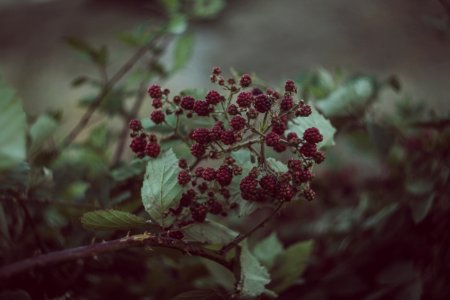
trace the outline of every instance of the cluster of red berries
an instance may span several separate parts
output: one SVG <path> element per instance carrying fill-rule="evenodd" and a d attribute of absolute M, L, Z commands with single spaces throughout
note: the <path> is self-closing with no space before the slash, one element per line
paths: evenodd
<path fill-rule="evenodd" d="M 130 145 L 130 147 L 135 154 L 139 157 L 149 156 L 150 157 L 155 158 L 159 155 L 161 150 L 160 146 L 157 141 L 157 137 L 153 134 L 148 134 L 144 132 L 141 122 L 136 119 L 134 119 L 129 122 L 129 127 L 131 131 L 130 135 L 132 138 Z"/>

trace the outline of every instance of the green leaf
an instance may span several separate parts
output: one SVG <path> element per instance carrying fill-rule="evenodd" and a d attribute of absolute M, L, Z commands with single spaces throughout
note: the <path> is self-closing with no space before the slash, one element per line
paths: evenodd
<path fill-rule="evenodd" d="M 23 110 L 21 102 L 16 96 L 14 91 L 8 87 L 4 80 L 0 75 L 0 128 L 2 128 L 0 135 L 0 171 L 8 169 L 25 160 L 26 156 L 26 116 Z"/>
<path fill-rule="evenodd" d="M 204 258 L 200 258 L 200 261 L 205 265 L 214 281 L 225 289 L 229 291 L 230 291 L 234 290 L 235 282 L 235 277 L 233 273 L 228 269 L 221 265 L 213 261 Z"/>
<path fill-rule="evenodd" d="M 191 34 L 184 34 L 177 39 L 175 45 L 174 54 L 174 63 L 173 70 L 174 72 L 184 68 L 191 57 L 193 53 L 194 45 L 194 36 Z"/>
<path fill-rule="evenodd" d="M 45 142 L 51 137 L 58 127 L 58 122 L 53 118 L 48 115 L 41 115 L 31 127 L 30 129 L 31 141 L 31 145 L 29 151 L 31 155 L 40 149 Z"/>
<path fill-rule="evenodd" d="M 335 117 L 338 116 L 342 117 L 354 114 L 358 112 L 371 102 L 374 98 L 374 96 L 377 90 L 375 81 L 369 77 L 360 77 L 340 87 L 333 92 L 326 98 L 318 102 L 317 106 L 325 116 L 331 116 Z"/>
<path fill-rule="evenodd" d="M 193 14 L 194 16 L 202 18 L 212 18 L 216 16 L 225 6 L 225 1 L 223 0 L 196 0 L 194 3 Z"/>
<path fill-rule="evenodd" d="M 232 241 L 238 234 L 238 233 L 234 231 L 219 223 L 209 220 L 202 223 L 198 223 L 187 226 L 183 230 L 186 239 L 191 239 L 198 242 L 210 244 L 226 244 Z"/>
<path fill-rule="evenodd" d="M 269 269 L 273 266 L 278 255 L 282 253 L 284 249 L 283 246 L 277 236 L 276 233 L 272 233 L 272 234 L 261 241 L 255 246 L 254 250 L 254 254 L 262 264 Z"/>
<path fill-rule="evenodd" d="M 142 159 L 136 158 L 137 159 L 133 159 L 130 163 L 112 170 L 111 175 L 113 179 L 117 182 L 120 182 L 132 177 L 142 174 L 145 170 L 146 165 L 147 163 L 146 159 Z"/>
<path fill-rule="evenodd" d="M 288 123 L 288 129 L 289 129 L 297 133 L 299 137 L 302 137 L 305 130 L 312 127 L 316 127 L 320 132 L 323 136 L 323 141 L 318 144 L 318 148 L 333 146 L 335 145 L 334 139 L 334 135 L 336 130 L 330 122 L 329 120 L 319 113 L 316 109 L 312 108 L 312 112 L 310 116 L 306 117 L 298 117 L 294 119 Z"/>
<path fill-rule="evenodd" d="M 154 221 L 163 226 L 167 226 L 164 214 L 167 210 L 175 205 L 182 191 L 181 186 L 177 183 L 177 178 L 179 170 L 178 163 L 178 159 L 172 150 L 165 151 L 157 158 L 149 161 L 147 167 L 141 192 L 143 204 L 146 210 Z"/>
<path fill-rule="evenodd" d="M 78 87 L 90 81 L 91 80 L 87 77 L 85 76 L 82 76 L 78 77 L 71 81 L 71 86 L 74 87 Z"/>
<path fill-rule="evenodd" d="M 269 287 L 272 290 L 279 293 L 285 290 L 297 281 L 300 276 L 303 272 L 306 267 L 307 263 L 309 259 L 313 244 L 312 239 L 307 241 L 303 241 L 295 244 L 286 249 L 282 254 L 280 254 L 275 264 L 275 267 L 271 271 L 272 277 L 273 279 Z"/>
<path fill-rule="evenodd" d="M 283 163 L 271 157 L 270 157 L 266 159 L 271 168 L 275 170 L 276 172 L 280 172 L 283 173 L 288 171 L 288 167 Z"/>
<path fill-rule="evenodd" d="M 174 14 L 170 19 L 168 27 L 168 31 L 173 34 L 181 34 L 185 32 L 186 30 L 188 25 L 186 16 L 181 14 Z"/>
<path fill-rule="evenodd" d="M 408 203 L 412 213 L 413 220 L 417 223 L 421 222 L 428 214 L 431 210 L 432 207 L 435 199 L 435 194 L 430 194 L 432 195 L 416 198 L 415 200 L 414 198 L 410 199 Z"/>
<path fill-rule="evenodd" d="M 227 299 L 217 291 L 210 289 L 199 289 L 197 290 L 193 290 L 184 292 L 180 294 L 173 298 L 171 299 L 174 300 L 212 300 Z"/>
<path fill-rule="evenodd" d="M 263 294 L 266 290 L 265 286 L 271 281 L 269 272 L 267 270 L 250 251 L 246 241 L 241 243 L 240 261 L 240 277 L 238 285 L 240 289 L 241 296 L 246 297 L 255 297 Z"/>
<path fill-rule="evenodd" d="M 95 230 L 123 230 L 142 227 L 146 225 L 146 221 L 142 218 L 138 216 L 131 214 L 127 212 L 115 210 L 98 210 L 96 211 L 88 212 L 84 214 L 81 218 L 81 222 L 86 229 Z"/>
<path fill-rule="evenodd" d="M 74 49 L 75 50 L 89 54 L 93 52 L 94 50 L 92 46 L 88 43 L 85 41 L 79 38 L 73 37 L 67 37 L 63 39 L 66 43 L 68 45 Z"/>
<path fill-rule="evenodd" d="M 108 127 L 106 123 L 102 123 L 94 128 L 90 133 L 88 138 L 86 142 L 87 145 L 96 150 L 105 151 L 103 150 L 107 148 L 109 140 L 109 131 Z"/>
<path fill-rule="evenodd" d="M 164 6 L 167 11 L 171 14 L 176 13 L 178 10 L 179 12 L 180 4 L 180 0 L 161 0 L 161 2 Z"/>

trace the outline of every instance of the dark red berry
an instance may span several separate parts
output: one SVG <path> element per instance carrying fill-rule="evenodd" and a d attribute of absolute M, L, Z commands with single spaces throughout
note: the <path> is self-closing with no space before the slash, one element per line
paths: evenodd
<path fill-rule="evenodd" d="M 246 114 L 249 119 L 256 119 L 258 115 L 258 112 L 254 109 L 252 108 L 248 110 Z"/>
<path fill-rule="evenodd" d="M 154 98 L 152 101 L 152 106 L 157 109 L 162 107 L 162 100 L 159 98 Z"/>
<path fill-rule="evenodd" d="M 295 188 L 290 184 L 288 182 L 284 182 L 279 185 L 278 194 L 279 198 L 285 201 L 289 201 L 292 199 L 296 192 Z"/>
<path fill-rule="evenodd" d="M 299 149 L 301 154 L 306 157 L 313 157 L 315 154 L 317 150 L 316 144 L 309 143 L 305 143 Z"/>
<path fill-rule="evenodd" d="M 148 93 L 151 98 L 161 98 L 162 96 L 162 91 L 160 86 L 156 84 L 152 84 L 154 85 L 150 85 L 147 90 Z"/>
<path fill-rule="evenodd" d="M 284 134 L 284 133 L 287 128 L 287 119 L 284 118 L 274 117 L 271 122 L 272 124 L 272 131 L 280 135 Z"/>
<path fill-rule="evenodd" d="M 179 207 L 188 207 L 192 202 L 192 201 L 195 197 L 195 192 L 193 189 L 194 195 L 188 192 L 182 194 L 179 205 L 181 206 Z"/>
<path fill-rule="evenodd" d="M 160 154 L 161 149 L 159 144 L 155 143 L 148 143 L 145 148 L 145 154 L 150 157 L 155 158 Z"/>
<path fill-rule="evenodd" d="M 219 121 L 210 129 L 209 136 L 210 140 L 215 141 L 219 140 L 222 133 L 224 129 L 223 127 L 223 123 Z"/>
<path fill-rule="evenodd" d="M 220 140 L 226 145 L 230 145 L 234 143 L 235 143 L 236 139 L 235 140 L 234 132 L 231 130 L 226 130 L 228 131 L 224 131 L 221 133 Z"/>
<path fill-rule="evenodd" d="M 169 231 L 168 235 L 170 236 L 168 237 L 175 239 L 180 240 L 184 238 L 184 236 L 183 232 L 179 231 Z"/>
<path fill-rule="evenodd" d="M 280 137 L 277 133 L 273 132 L 270 132 L 266 134 L 265 138 L 265 142 L 267 146 L 271 146 L 272 147 L 278 145 L 280 141 Z"/>
<path fill-rule="evenodd" d="M 240 79 L 240 83 L 241 87 L 247 87 L 251 85 L 252 81 L 251 76 L 248 74 L 243 74 Z"/>
<path fill-rule="evenodd" d="M 177 180 L 178 178 L 178 183 L 181 185 L 185 185 L 189 183 L 191 179 L 191 177 L 189 173 L 185 170 L 181 170 L 178 175 Z"/>
<path fill-rule="evenodd" d="M 219 75 L 223 72 L 222 71 L 220 67 L 214 67 L 213 70 L 213 74 L 215 75 Z"/>
<path fill-rule="evenodd" d="M 152 121 L 156 124 L 160 124 L 160 123 L 164 122 L 165 118 L 165 113 L 160 110 L 156 110 L 152 112 L 150 117 Z"/>
<path fill-rule="evenodd" d="M 208 186 L 206 182 L 203 182 L 197 187 L 200 193 L 203 194 L 208 190 Z"/>
<path fill-rule="evenodd" d="M 303 164 L 301 160 L 291 159 L 289 159 L 288 163 L 288 167 L 290 171 L 301 171 L 303 168 Z"/>
<path fill-rule="evenodd" d="M 288 92 L 297 92 L 297 90 L 295 84 L 293 80 L 287 80 L 285 84 L 285 91 Z"/>
<path fill-rule="evenodd" d="M 252 93 L 248 92 L 240 92 L 242 93 L 238 94 L 236 102 L 239 106 L 240 107 L 245 108 L 250 107 L 250 106 L 254 100 Z"/>
<path fill-rule="evenodd" d="M 258 182 L 254 176 L 246 176 L 241 180 L 240 185 L 240 189 L 242 198 L 246 200 L 251 200 L 249 201 L 255 200 L 255 196 L 256 196 Z"/>
<path fill-rule="evenodd" d="M 179 105 L 181 101 L 181 97 L 180 96 L 176 96 L 173 98 L 173 102 L 178 105 Z"/>
<path fill-rule="evenodd" d="M 209 91 L 205 98 L 207 103 L 212 104 L 210 105 L 215 105 L 222 101 L 222 97 L 217 91 L 213 90 L 212 90 L 210 91 Z"/>
<path fill-rule="evenodd" d="M 296 182 L 301 183 L 307 182 L 311 180 L 313 176 L 309 169 L 303 169 L 302 170 L 296 171 L 292 173 L 293 177 L 293 178 Z"/>
<path fill-rule="evenodd" d="M 208 200 L 209 212 L 216 215 L 220 214 L 224 211 L 223 210 L 222 204 L 221 204 L 218 202 L 211 199 L 213 201 Z"/>
<path fill-rule="evenodd" d="M 211 181 L 215 179 L 216 177 L 216 172 L 213 168 L 209 167 L 208 167 L 204 169 L 202 173 L 202 178 L 207 181 Z"/>
<path fill-rule="evenodd" d="M 289 134 L 288 132 L 287 139 L 290 142 L 294 142 L 297 138 L 298 140 L 298 135 L 294 132 L 290 132 Z"/>
<path fill-rule="evenodd" d="M 310 201 L 314 200 L 316 195 L 314 191 L 312 189 L 308 189 L 303 192 L 303 194 L 304 198 L 308 201 Z"/>
<path fill-rule="evenodd" d="M 204 222 L 206 218 L 207 212 L 208 214 L 208 209 L 205 204 L 198 204 L 191 206 L 190 209 L 192 217 L 193 220 L 197 222 Z"/>
<path fill-rule="evenodd" d="M 229 107 L 228 105 L 227 112 L 228 114 L 233 115 L 237 115 L 239 113 L 238 108 L 236 105 L 232 104 Z"/>
<path fill-rule="evenodd" d="M 283 145 L 285 144 L 277 143 L 279 144 L 276 144 L 273 148 L 276 152 L 281 153 L 287 150 L 287 146 Z"/>
<path fill-rule="evenodd" d="M 314 127 L 313 127 L 306 129 L 303 135 L 303 139 L 307 141 L 309 143 L 315 144 L 321 142 L 323 139 L 323 137 L 318 129 Z"/>
<path fill-rule="evenodd" d="M 184 159 L 179 159 L 178 164 L 180 168 L 185 169 L 188 167 L 187 161 Z"/>
<path fill-rule="evenodd" d="M 322 163 L 325 159 L 325 154 L 323 152 L 317 151 L 314 155 L 313 157 L 314 161 L 318 164 Z"/>
<path fill-rule="evenodd" d="M 193 97 L 189 96 L 184 96 L 181 100 L 180 105 L 183 109 L 190 110 L 192 110 L 194 107 L 195 99 Z"/>
<path fill-rule="evenodd" d="M 277 189 L 278 182 L 277 178 L 273 175 L 265 175 L 260 179 L 259 183 L 262 188 L 271 195 L 273 196 L 275 193 Z"/>
<path fill-rule="evenodd" d="M 193 111 L 199 116 L 208 116 L 210 111 L 208 102 L 201 100 L 196 100 L 194 104 Z"/>
<path fill-rule="evenodd" d="M 235 116 L 231 119 L 230 124 L 231 127 L 236 130 L 240 130 L 244 128 L 246 125 L 246 120 L 242 117 L 238 115 L 239 116 Z"/>
<path fill-rule="evenodd" d="M 223 165 L 217 170 L 216 175 L 216 180 L 220 185 L 224 186 L 228 186 L 231 182 L 233 177 L 232 170 L 230 167 Z"/>
<path fill-rule="evenodd" d="M 206 128 L 198 128 L 194 130 L 191 135 L 192 139 L 196 141 L 197 143 L 202 144 L 206 144 L 210 142 L 210 131 Z"/>
<path fill-rule="evenodd" d="M 141 153 L 145 151 L 145 148 L 147 144 L 145 137 L 139 136 L 134 138 L 133 138 L 129 146 L 131 146 L 130 147 L 134 153 Z"/>
<path fill-rule="evenodd" d="M 283 111 L 288 111 L 293 108 L 294 104 L 293 98 L 288 95 L 285 95 L 285 96 L 281 102 L 280 105 L 280 109 Z"/>
<path fill-rule="evenodd" d="M 142 125 L 140 121 L 141 120 L 133 119 L 129 122 L 129 129 L 133 130 L 134 131 L 138 131 L 142 129 Z"/>
<path fill-rule="evenodd" d="M 262 90 L 258 88 L 254 88 L 252 91 L 252 95 L 256 96 L 259 95 L 263 94 L 263 91 Z"/>
<path fill-rule="evenodd" d="M 204 144 L 202 144 L 196 143 L 192 145 L 190 149 L 192 155 L 198 158 L 202 157 L 205 153 L 206 152 L 206 148 Z"/>
<path fill-rule="evenodd" d="M 311 115 L 312 111 L 311 106 L 304 104 L 296 111 L 296 116 L 306 117 L 310 115 Z"/>
<path fill-rule="evenodd" d="M 197 169 L 196 167 L 194 171 L 195 175 L 195 176 L 200 177 L 202 177 L 202 172 L 203 174 L 204 168 L 202 167 L 197 167 Z"/>
<path fill-rule="evenodd" d="M 261 94 L 257 96 L 256 97 L 253 104 L 256 110 L 261 113 L 264 113 L 270 110 L 271 106 L 271 102 L 270 98 L 266 95 L 265 94 Z"/>

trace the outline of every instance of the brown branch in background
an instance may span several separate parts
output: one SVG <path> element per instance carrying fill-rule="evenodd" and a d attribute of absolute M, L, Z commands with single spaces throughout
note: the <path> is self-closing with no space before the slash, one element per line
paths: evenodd
<path fill-rule="evenodd" d="M 284 203 L 284 202 L 281 201 L 270 214 L 254 227 L 252 229 L 245 233 L 240 234 L 232 241 L 228 244 L 224 246 L 220 249 L 219 253 L 223 255 L 235 247 L 242 241 L 246 238 L 248 237 L 256 231 L 261 228 L 275 216 L 282 207 Z"/>
<path fill-rule="evenodd" d="M 187 243 L 183 241 L 155 235 L 148 233 L 144 233 L 114 240 L 97 243 L 91 245 L 57 251 L 33 257 L 4 266 L 0 268 L 0 279 L 6 279 L 18 274 L 31 270 L 37 267 L 46 267 L 83 258 L 94 257 L 101 254 L 112 252 L 133 247 L 140 247 L 149 246 L 171 248 L 187 254 L 202 257 L 214 261 L 229 269 L 231 268 L 231 263 L 227 261 L 224 257 L 217 252 L 202 247 L 196 244 Z"/>

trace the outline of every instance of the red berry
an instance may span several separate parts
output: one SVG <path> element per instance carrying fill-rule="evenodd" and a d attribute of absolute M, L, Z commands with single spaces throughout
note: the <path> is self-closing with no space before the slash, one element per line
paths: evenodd
<path fill-rule="evenodd" d="M 190 149 L 192 155 L 198 158 L 202 157 L 205 153 L 206 152 L 206 148 L 204 144 L 202 144 L 196 143 L 192 145 Z"/>
<path fill-rule="evenodd" d="M 226 145 L 230 145 L 236 142 L 234 134 L 235 133 L 231 130 L 226 130 L 228 131 L 224 131 L 221 133 L 220 140 Z"/>
<path fill-rule="evenodd" d="M 258 115 L 258 112 L 254 109 L 252 108 L 248 110 L 246 114 L 249 119 L 256 119 Z"/>
<path fill-rule="evenodd" d="M 204 222 L 206 218 L 206 216 L 208 212 L 206 205 L 202 204 L 198 204 L 191 206 L 190 209 L 192 217 L 193 220 L 197 222 Z"/>
<path fill-rule="evenodd" d="M 201 100 L 196 100 L 194 104 L 193 110 L 199 115 L 197 116 L 208 116 L 209 114 L 209 106 L 208 102 Z"/>
<path fill-rule="evenodd" d="M 129 145 L 133 152 L 138 154 L 144 152 L 147 144 L 145 137 L 139 136 L 134 138 L 133 138 L 130 144 L 131 145 Z"/>
<path fill-rule="evenodd" d="M 212 168 L 208 167 L 204 169 L 202 173 L 202 178 L 207 181 L 211 181 L 215 179 L 216 175 L 216 171 Z"/>
<path fill-rule="evenodd" d="M 256 196 L 258 182 L 255 177 L 251 176 L 246 176 L 241 180 L 240 185 L 240 189 L 242 198 L 246 200 L 255 200 L 255 196 Z"/>
<path fill-rule="evenodd" d="M 230 167 L 223 165 L 217 170 L 216 175 L 216 180 L 220 185 L 224 186 L 228 186 L 231 182 L 233 177 L 232 170 Z"/>
<path fill-rule="evenodd" d="M 283 111 L 288 111 L 293 108 L 294 104 L 293 98 L 288 95 L 285 95 L 285 96 L 281 102 L 280 105 L 280 109 Z"/>
<path fill-rule="evenodd" d="M 184 234 L 180 231 L 170 231 L 168 234 L 170 238 L 171 238 L 175 239 L 180 240 L 184 238 Z"/>
<path fill-rule="evenodd" d="M 148 143 L 145 148 L 145 154 L 150 157 L 155 158 L 160 154 L 161 148 L 160 150 L 160 145 L 156 143 Z"/>
<path fill-rule="evenodd" d="M 198 187 L 199 192 L 202 194 L 203 194 L 208 190 L 208 186 L 206 182 L 202 182 Z"/>
<path fill-rule="evenodd" d="M 222 101 L 222 97 L 217 91 L 213 90 L 209 91 L 206 97 L 206 102 L 212 105 L 215 105 Z"/>
<path fill-rule="evenodd" d="M 303 192 L 303 194 L 304 198 L 308 201 L 310 201 L 314 200 L 316 195 L 314 191 L 312 189 L 308 189 Z"/>
<path fill-rule="evenodd" d="M 203 174 L 204 168 L 202 167 L 197 167 L 194 171 L 194 172 L 197 177 L 202 177 L 202 172 Z"/>
<path fill-rule="evenodd" d="M 296 111 L 296 116 L 306 117 L 310 115 L 311 115 L 312 111 L 311 106 L 304 104 Z"/>
<path fill-rule="evenodd" d="M 224 129 L 223 127 L 223 123 L 219 121 L 210 129 L 209 136 L 210 140 L 215 141 L 219 140 L 222 133 Z"/>
<path fill-rule="evenodd" d="M 313 157 L 314 161 L 318 164 L 322 163 L 325 159 L 325 154 L 323 152 L 317 151 L 314 155 Z"/>
<path fill-rule="evenodd" d="M 300 153 L 304 155 L 306 157 L 313 157 L 315 154 L 317 150 L 316 144 L 308 143 L 306 143 L 302 145 L 299 150 L 300 150 Z"/>
<path fill-rule="evenodd" d="M 165 118 L 165 113 L 160 110 L 156 110 L 152 112 L 150 117 L 152 121 L 156 124 L 160 124 L 160 123 L 164 122 Z"/>
<path fill-rule="evenodd" d="M 191 179 L 191 177 L 189 173 L 185 170 L 181 170 L 178 175 L 177 180 L 178 178 L 178 183 L 181 185 L 185 185 L 189 183 Z"/>
<path fill-rule="evenodd" d="M 241 87 L 247 87 L 251 85 L 252 81 L 251 76 L 248 74 L 243 74 L 240 79 L 240 83 Z"/>
<path fill-rule="evenodd" d="M 213 199 L 209 199 L 207 202 L 209 208 L 209 212 L 213 214 L 217 215 L 221 213 L 222 213 L 223 209 L 222 205 L 218 202 Z"/>
<path fill-rule="evenodd" d="M 253 97 L 252 93 L 248 92 L 240 92 L 242 93 L 238 94 L 236 102 L 239 106 L 243 108 L 250 107 L 250 106 L 254 100 Z"/>
<path fill-rule="evenodd" d="M 273 132 L 270 132 L 266 134 L 265 138 L 265 142 L 267 146 L 271 146 L 272 147 L 277 145 L 278 143 L 279 145 L 280 137 L 277 133 Z"/>
<path fill-rule="evenodd" d="M 284 134 L 284 133 L 287 128 L 287 118 L 285 118 L 273 117 L 271 122 L 272 124 L 272 131 L 280 135 Z"/>
<path fill-rule="evenodd" d="M 238 131 L 239 130 L 243 129 L 246 125 L 246 120 L 242 117 L 238 115 L 239 116 L 235 116 L 231 119 L 230 124 L 232 128 Z"/>
<path fill-rule="evenodd" d="M 179 159 L 178 164 L 179 167 L 183 169 L 186 169 L 188 166 L 187 161 L 184 159 Z"/>
<path fill-rule="evenodd" d="M 288 92 L 297 92 L 297 91 L 294 81 L 290 80 L 287 80 L 285 84 L 285 91 Z"/>
<path fill-rule="evenodd" d="M 196 141 L 197 143 L 202 144 L 206 144 L 210 142 L 210 131 L 206 128 L 196 128 L 191 135 L 192 139 Z"/>
<path fill-rule="evenodd" d="M 156 84 L 152 84 L 154 85 L 149 86 L 147 90 L 147 92 L 151 98 L 161 98 L 162 96 L 162 91 L 160 86 Z"/>
<path fill-rule="evenodd" d="M 232 105 L 228 106 L 227 111 L 228 114 L 233 115 L 237 115 L 239 112 L 237 106 L 233 104 L 230 104 Z"/>
<path fill-rule="evenodd" d="M 265 175 L 260 179 L 259 183 L 262 188 L 271 195 L 274 195 L 276 191 L 278 183 L 278 182 L 277 178 L 273 175 Z"/>
<path fill-rule="evenodd" d="M 254 88 L 252 91 L 252 95 L 256 96 L 264 93 L 263 92 L 262 90 L 258 88 Z"/>
<path fill-rule="evenodd" d="M 281 153 L 287 150 L 287 146 L 284 145 L 280 143 L 279 143 L 277 144 L 272 148 L 276 151 L 276 152 Z"/>
<path fill-rule="evenodd" d="M 294 142 L 297 138 L 298 140 L 298 135 L 294 132 L 290 132 L 289 134 L 288 132 L 287 139 L 290 142 Z"/>
<path fill-rule="evenodd" d="M 288 163 L 288 167 L 290 171 L 301 171 L 303 168 L 303 164 L 301 160 L 291 159 L 289 159 Z"/>
<path fill-rule="evenodd" d="M 289 201 L 292 199 L 296 192 L 296 190 L 292 185 L 287 182 L 284 182 L 279 185 L 278 194 L 279 198 L 285 201 Z"/>
<path fill-rule="evenodd" d="M 253 103 L 256 110 L 261 113 L 264 113 L 270 110 L 272 104 L 270 99 L 267 95 L 263 94 L 260 94 L 255 98 L 254 103 Z"/>
<path fill-rule="evenodd" d="M 213 70 L 213 74 L 215 75 L 219 75 L 223 72 L 222 71 L 220 67 L 214 67 Z"/>
<path fill-rule="evenodd" d="M 304 169 L 302 170 L 296 171 L 291 174 L 293 174 L 293 178 L 296 182 L 301 183 L 307 182 L 311 180 L 313 177 L 312 173 L 308 169 Z"/>
<path fill-rule="evenodd" d="M 142 129 L 142 125 L 140 121 L 136 119 L 132 119 L 129 123 L 129 128 L 134 131 L 138 131 Z"/>
<path fill-rule="evenodd" d="M 193 97 L 189 96 L 184 96 L 181 100 L 180 105 L 183 109 L 190 110 L 192 110 L 194 107 L 195 99 Z"/>
<path fill-rule="evenodd" d="M 162 100 L 159 98 L 154 98 L 152 101 L 152 106 L 157 109 L 162 107 Z"/>
<path fill-rule="evenodd" d="M 303 135 L 303 139 L 307 141 L 309 143 L 315 144 L 321 142 L 323 139 L 323 137 L 318 129 L 314 127 L 313 127 L 306 129 Z"/>

